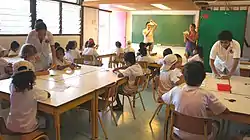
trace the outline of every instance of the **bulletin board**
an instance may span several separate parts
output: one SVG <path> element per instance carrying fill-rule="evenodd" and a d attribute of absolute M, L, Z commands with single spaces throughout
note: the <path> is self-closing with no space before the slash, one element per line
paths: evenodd
<path fill-rule="evenodd" d="M 218 39 L 218 35 L 221 31 L 226 30 L 228 30 L 232 32 L 233 36 L 233 38 L 239 42 L 242 48 L 244 43 L 245 31 L 246 22 L 247 18 L 247 12 L 246 10 L 236 11 L 214 11 L 200 10 L 199 26 L 198 30 L 199 34 L 199 38 L 198 43 L 201 47 L 203 47 L 204 58 L 204 62 L 206 71 L 211 72 L 211 69 L 209 65 L 209 59 L 210 51 L 213 45 Z"/>

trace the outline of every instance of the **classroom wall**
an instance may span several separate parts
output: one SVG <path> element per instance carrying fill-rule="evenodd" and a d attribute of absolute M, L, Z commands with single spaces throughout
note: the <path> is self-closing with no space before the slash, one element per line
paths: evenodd
<path fill-rule="evenodd" d="M 23 45 L 25 43 L 26 37 L 27 36 L 0 36 L 0 45 L 5 48 L 8 49 L 9 49 L 10 45 L 11 42 L 15 40 L 19 42 L 20 45 Z M 63 48 L 64 47 L 65 47 L 68 41 L 73 40 L 77 41 L 78 46 L 79 48 L 80 40 L 80 35 L 76 36 L 77 35 L 62 35 L 64 36 L 55 35 L 54 37 L 54 41 L 57 42 L 59 42 Z"/>
<path fill-rule="evenodd" d="M 126 38 L 127 42 L 129 39 L 131 42 L 132 38 L 132 15 L 193 15 L 195 16 L 194 21 L 194 23 L 198 24 L 199 16 L 199 11 L 135 11 L 131 12 L 128 12 L 127 15 L 127 20 L 126 24 L 127 22 L 126 31 Z"/>
<path fill-rule="evenodd" d="M 92 38 L 96 41 L 94 42 L 98 42 L 98 34 L 99 18 L 99 10 L 97 9 L 92 8 L 84 7 L 83 14 L 84 14 L 84 18 L 83 22 L 84 26 L 84 32 L 83 39 L 84 43 L 90 38 Z"/>

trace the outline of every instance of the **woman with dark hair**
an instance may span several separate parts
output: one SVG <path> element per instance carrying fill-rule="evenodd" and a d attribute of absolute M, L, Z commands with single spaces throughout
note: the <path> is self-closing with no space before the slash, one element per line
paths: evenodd
<path fill-rule="evenodd" d="M 52 36 L 51 32 L 47 31 L 47 27 L 45 23 L 40 19 L 36 21 L 35 28 L 35 29 L 30 32 L 27 37 L 25 43 L 34 45 L 37 51 L 37 56 L 39 59 L 40 60 L 36 62 L 35 67 L 38 70 L 47 70 L 50 66 L 51 59 L 50 56 L 51 51 L 52 53 L 52 64 L 56 63 L 55 62 L 55 47 L 54 49 L 55 43 L 54 44 L 53 34 Z"/>
<path fill-rule="evenodd" d="M 198 39 L 198 33 L 196 31 L 196 25 L 194 24 L 190 24 L 189 29 L 189 31 L 183 32 L 185 45 L 186 49 L 186 51 L 185 55 L 187 59 L 191 56 L 193 55 L 193 50 L 194 50 L 196 46 L 196 42 Z"/>
<path fill-rule="evenodd" d="M 153 20 L 149 20 L 151 21 L 146 23 L 146 27 L 143 31 L 142 33 L 144 37 L 144 41 L 142 41 L 148 45 L 146 46 L 150 46 L 149 47 L 148 49 L 150 53 L 153 49 L 154 41 L 154 31 L 156 30 L 157 26 L 157 25 Z"/>

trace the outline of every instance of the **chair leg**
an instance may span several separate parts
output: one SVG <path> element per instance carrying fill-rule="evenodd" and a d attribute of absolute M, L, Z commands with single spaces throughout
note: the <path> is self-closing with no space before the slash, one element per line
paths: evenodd
<path fill-rule="evenodd" d="M 154 113 L 150 121 L 149 122 L 150 128 L 151 126 L 151 124 L 153 120 L 155 117 L 155 116 L 159 111 L 162 107 L 164 105 L 160 104 L 159 104 Z"/>
<path fill-rule="evenodd" d="M 158 116 L 159 114 L 159 113 L 161 110 L 163 106 L 163 103 L 157 113 Z"/>
<path fill-rule="evenodd" d="M 135 96 L 137 95 L 134 95 L 133 98 L 133 108 L 135 108 L 135 103 L 136 97 Z"/>
<path fill-rule="evenodd" d="M 141 101 L 144 111 L 145 111 L 145 107 L 143 101 L 141 94 L 142 93 L 139 93 L 139 97 Z"/>
<path fill-rule="evenodd" d="M 101 118 L 98 112 L 98 118 L 103 131 L 105 138 L 106 139 L 108 139 L 105 127 L 104 126 Z"/>
<path fill-rule="evenodd" d="M 89 114 L 89 124 L 91 121 L 91 112 L 89 111 L 88 110 Z"/>
<path fill-rule="evenodd" d="M 123 94 L 122 104 L 124 107 L 124 96 Z M 117 94 L 117 96 L 118 96 L 118 95 Z"/>
<path fill-rule="evenodd" d="M 113 108 L 109 106 L 110 108 L 110 110 L 111 114 L 116 126 L 118 126 L 115 116 L 113 110 Z"/>
<path fill-rule="evenodd" d="M 132 113 L 134 119 L 136 119 L 134 112 L 134 111 L 131 100 L 129 96 L 127 96 L 127 97 L 129 101 L 130 106 Z"/>

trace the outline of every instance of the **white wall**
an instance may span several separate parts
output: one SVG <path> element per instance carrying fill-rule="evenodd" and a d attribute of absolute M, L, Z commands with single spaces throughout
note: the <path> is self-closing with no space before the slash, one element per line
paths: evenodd
<path fill-rule="evenodd" d="M 199 19 L 199 11 L 134 11 L 132 12 L 128 12 L 127 14 L 127 18 L 126 35 L 126 40 L 130 40 L 131 42 L 132 38 L 132 15 L 193 15 L 195 16 L 194 21 L 194 22 L 197 26 Z"/>
<path fill-rule="evenodd" d="M 25 42 L 26 36 L 0 36 L 0 45 L 5 48 L 8 49 L 9 49 L 10 45 L 12 41 L 16 41 L 19 42 L 20 45 L 23 45 Z M 73 40 L 77 41 L 78 46 L 79 48 L 80 41 L 79 43 L 80 39 L 80 35 L 78 36 L 54 36 L 54 38 L 55 42 L 59 42 L 63 48 L 64 47 L 65 47 L 68 42 L 68 41 Z"/>
<path fill-rule="evenodd" d="M 84 22 L 83 20 L 84 28 L 84 43 L 90 38 L 92 38 L 96 41 L 94 42 L 98 42 L 98 34 L 99 18 L 99 10 L 97 9 L 92 8 L 84 7 L 84 11 L 83 9 L 84 15 Z"/>

